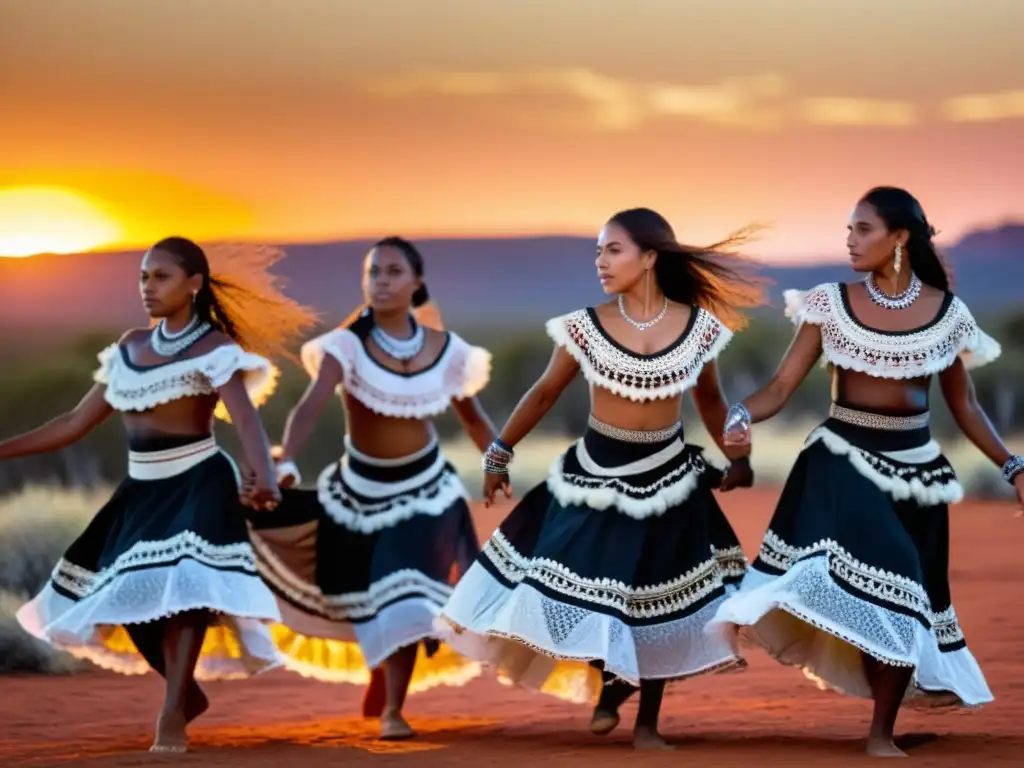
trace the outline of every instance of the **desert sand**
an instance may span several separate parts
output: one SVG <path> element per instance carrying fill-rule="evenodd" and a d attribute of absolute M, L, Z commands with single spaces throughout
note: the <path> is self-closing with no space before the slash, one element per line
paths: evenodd
<path fill-rule="evenodd" d="M 165 764 L 280 768 L 293 760 L 316 766 L 406 765 L 421 768 L 472 766 L 613 766 L 628 761 L 637 766 L 717 766 L 756 762 L 768 766 L 854 765 L 868 762 L 861 754 L 871 704 L 819 691 L 797 671 L 779 666 L 757 651 L 750 651 L 748 671 L 671 684 L 665 700 L 661 730 L 680 747 L 672 753 L 634 753 L 628 743 L 635 704 L 626 706 L 621 727 L 609 737 L 596 738 L 587 732 L 589 709 L 500 684 L 487 674 L 460 689 L 438 689 L 410 698 L 406 713 L 421 737 L 411 742 L 387 743 L 376 741 L 376 725 L 359 719 L 360 688 L 314 682 L 284 671 L 274 671 L 250 681 L 208 684 L 212 710 L 192 727 L 192 752 L 184 756 L 150 756 L 147 751 L 163 687 L 155 674 L 133 679 L 93 670 L 73 677 L 0 677 L 0 765 L 67 766 L 130 766 Z M 902 734 L 931 734 L 910 751 L 914 766 L 1024 765 L 1024 617 L 1017 594 L 1024 582 L 1024 522 L 1009 504 L 965 503 L 953 508 L 951 577 L 955 604 L 970 645 L 994 692 L 996 702 L 975 712 L 903 713 L 898 725 Z M 777 493 L 760 490 L 725 493 L 720 498 L 750 557 L 754 555 Z M 481 536 L 488 535 L 508 507 L 475 510 Z"/>

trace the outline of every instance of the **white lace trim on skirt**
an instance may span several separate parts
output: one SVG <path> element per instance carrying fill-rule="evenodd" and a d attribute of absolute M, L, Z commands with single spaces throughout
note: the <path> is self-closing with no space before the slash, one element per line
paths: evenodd
<path fill-rule="evenodd" d="M 742 664 L 727 640 L 706 635 L 702 629 L 714 614 L 722 599 L 714 600 L 686 617 L 652 625 L 630 626 L 617 617 L 555 600 L 524 583 L 509 590 L 478 563 L 474 563 L 459 584 L 435 625 L 444 642 L 471 659 L 496 666 L 507 679 L 539 690 L 553 673 L 558 660 L 580 661 L 603 660 L 607 671 L 636 686 L 643 679 L 678 679 Z M 578 671 L 573 701 L 592 701 L 597 692 L 586 683 L 594 678 L 582 664 Z"/>
<path fill-rule="evenodd" d="M 140 674 L 150 670 L 148 665 L 134 648 L 111 640 L 114 629 L 127 624 L 142 624 L 188 611 L 204 609 L 216 613 L 215 624 L 226 628 L 236 642 L 204 646 L 195 670 L 198 679 L 219 679 L 245 677 L 277 666 L 280 661 L 265 622 L 281 620 L 273 595 L 255 573 L 219 569 L 192 558 L 172 564 L 154 565 L 131 570 L 98 574 L 103 583 L 75 601 L 63 595 L 49 584 L 31 601 L 20 608 L 16 618 L 27 632 L 78 657 L 124 674 Z M 57 567 L 66 576 L 69 564 L 63 563 Z M 55 580 L 65 586 L 60 573 L 55 569 Z M 134 548 L 121 557 L 126 558 L 136 552 Z"/>
<path fill-rule="evenodd" d="M 951 652 L 940 652 L 939 639 L 948 644 L 962 638 L 953 608 L 939 614 L 929 614 L 932 624 L 931 631 L 916 618 L 857 597 L 839 585 L 825 553 L 796 563 L 780 577 L 751 568 L 738 590 L 723 603 L 707 629 L 710 635 L 725 639 L 738 635 L 764 648 L 780 662 L 798 667 L 822 688 L 871 699 L 871 691 L 864 672 L 861 651 L 889 665 L 915 667 L 906 698 L 905 704 L 977 706 L 994 700 L 976 660 L 965 646 Z M 896 601 L 904 605 L 905 590 L 896 590 Z M 911 600 L 920 607 L 916 595 Z M 880 582 L 876 591 L 885 589 Z"/>

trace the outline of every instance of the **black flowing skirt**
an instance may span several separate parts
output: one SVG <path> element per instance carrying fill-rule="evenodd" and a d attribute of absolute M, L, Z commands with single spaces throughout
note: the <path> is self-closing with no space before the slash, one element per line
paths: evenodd
<path fill-rule="evenodd" d="M 721 468 L 713 467 L 701 448 L 683 442 L 682 434 L 656 443 L 626 442 L 591 429 L 554 464 L 547 482 L 531 490 L 500 525 L 454 591 L 438 623 L 448 643 L 469 657 L 496 666 L 502 678 L 567 700 L 592 703 L 602 684 L 596 665 L 634 685 L 645 679 L 677 679 L 743 665 L 728 642 L 708 636 L 702 631 L 728 593 L 742 578 L 748 566 L 738 541 L 713 494 L 722 477 Z"/>
<path fill-rule="evenodd" d="M 479 549 L 464 487 L 435 441 L 415 455 L 385 461 L 361 453 L 347 440 L 344 458 L 322 470 L 315 489 L 285 489 L 281 505 L 274 512 L 253 514 L 249 524 L 261 575 L 278 599 L 283 622 L 272 630 L 286 668 L 321 681 L 365 684 L 371 672 L 402 647 L 418 645 L 418 656 L 409 691 L 414 694 L 440 685 L 459 686 L 479 675 L 479 666 L 438 643 L 433 623 L 459 575 L 466 571 Z"/>
<path fill-rule="evenodd" d="M 964 492 L 926 425 L 909 428 L 864 426 L 873 423 L 887 425 L 891 417 L 862 413 L 856 422 L 832 417 L 811 433 L 788 478 L 757 557 L 739 592 L 726 601 L 708 632 L 737 635 L 758 644 L 783 663 L 799 667 L 820 686 L 862 697 L 872 696 L 863 665 L 862 653 L 889 665 L 911 667 L 914 671 L 904 704 L 977 706 L 992 700 L 991 692 L 967 645 L 952 602 L 948 578 L 949 556 L 948 505 L 961 500 Z"/>
<path fill-rule="evenodd" d="M 209 438 L 199 442 L 164 439 L 133 446 L 129 456 L 129 474 L 83 532 L 67 549 L 44 589 L 16 613 L 20 624 L 31 634 L 78 657 L 123 674 L 142 674 L 152 669 L 163 672 L 162 633 L 165 619 L 187 611 L 207 611 L 211 619 L 195 671 L 197 679 L 243 678 L 276 666 L 280 660 L 271 638 L 269 623 L 281 619 L 273 596 L 259 577 L 248 535 L 245 510 L 238 497 L 238 473 L 230 458 Z"/>

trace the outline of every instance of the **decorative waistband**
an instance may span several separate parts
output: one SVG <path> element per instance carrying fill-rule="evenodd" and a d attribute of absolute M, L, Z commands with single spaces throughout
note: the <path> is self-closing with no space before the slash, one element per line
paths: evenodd
<path fill-rule="evenodd" d="M 344 443 L 346 455 L 356 462 L 373 467 L 388 468 L 400 467 L 414 463 L 423 459 L 439 448 L 436 437 L 432 437 L 429 443 L 423 448 L 409 455 L 391 458 L 383 458 L 371 456 L 360 451 L 354 447 L 350 437 L 346 434 L 344 438 Z"/>
<path fill-rule="evenodd" d="M 128 476 L 136 480 L 159 480 L 182 474 L 215 455 L 220 451 L 215 438 L 212 437 L 186 445 L 159 451 L 128 451 Z"/>
<path fill-rule="evenodd" d="M 679 435 L 682 429 L 682 422 L 678 421 L 674 424 L 668 427 L 655 430 L 637 430 L 621 428 L 602 422 L 591 414 L 588 419 L 588 426 L 596 432 L 610 438 L 621 441 L 631 443 L 650 444 L 663 442 Z"/>
<path fill-rule="evenodd" d="M 908 416 L 893 416 L 856 410 L 832 403 L 830 407 L 829 417 L 853 425 L 873 429 L 893 431 L 905 431 L 921 429 L 929 425 L 930 412 Z"/>

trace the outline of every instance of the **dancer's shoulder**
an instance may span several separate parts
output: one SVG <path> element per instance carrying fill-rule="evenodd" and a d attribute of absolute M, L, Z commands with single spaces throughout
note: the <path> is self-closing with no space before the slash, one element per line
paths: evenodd
<path fill-rule="evenodd" d="M 351 371 L 355 365 L 358 354 L 363 343 L 361 338 L 351 325 L 332 329 L 305 342 L 300 349 L 300 359 L 305 370 L 311 378 L 317 378 L 325 358 L 329 356 L 336 360 L 342 367 L 343 372 L 347 373 Z"/>
<path fill-rule="evenodd" d="M 447 334 L 448 338 L 442 357 L 444 368 L 445 391 L 456 400 L 475 396 L 490 382 L 493 357 L 490 351 L 483 347 L 472 344 L 454 331 L 432 331 Z"/>
<path fill-rule="evenodd" d="M 825 282 L 808 289 L 788 289 L 783 292 L 784 306 L 784 313 L 796 326 L 805 323 L 820 325 L 833 315 L 837 302 L 841 300 L 841 284 L 837 282 Z"/>

